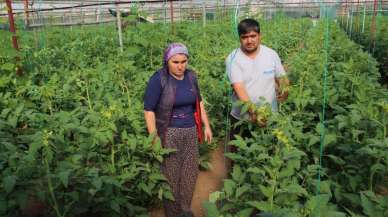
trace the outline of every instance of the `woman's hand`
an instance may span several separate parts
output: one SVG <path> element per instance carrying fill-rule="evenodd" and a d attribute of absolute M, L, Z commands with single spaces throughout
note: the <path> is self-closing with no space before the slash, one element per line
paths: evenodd
<path fill-rule="evenodd" d="M 212 136 L 213 138 L 212 132 L 210 128 L 211 127 L 205 127 L 204 132 L 205 141 L 210 144 L 212 141 Z"/>
<path fill-rule="evenodd" d="M 201 119 L 204 124 L 204 134 L 205 140 L 207 143 L 211 143 L 212 141 L 212 137 L 213 137 L 210 125 L 205 108 L 203 103 L 201 100 L 200 104 L 201 114 Z"/>
<path fill-rule="evenodd" d="M 158 135 L 154 135 L 154 137 L 152 143 L 154 146 L 156 143 L 160 143 L 161 145 L 161 141 L 159 136 Z"/>

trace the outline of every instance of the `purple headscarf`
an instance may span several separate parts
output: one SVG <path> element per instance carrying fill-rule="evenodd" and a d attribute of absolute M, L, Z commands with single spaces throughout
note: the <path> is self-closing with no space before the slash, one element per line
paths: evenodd
<path fill-rule="evenodd" d="M 188 49 L 187 48 L 184 44 L 180 43 L 171 43 L 166 49 L 164 53 L 163 60 L 163 64 L 166 68 L 169 59 L 175 55 L 178 54 L 183 54 L 189 57 Z"/>

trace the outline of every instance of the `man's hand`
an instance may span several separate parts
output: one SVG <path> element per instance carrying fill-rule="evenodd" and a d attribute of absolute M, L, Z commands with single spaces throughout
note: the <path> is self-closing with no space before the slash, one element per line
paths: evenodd
<path fill-rule="evenodd" d="M 286 90 L 282 92 L 277 90 L 276 93 L 276 97 L 278 102 L 284 102 L 288 97 L 288 91 Z"/>
<path fill-rule="evenodd" d="M 284 102 L 288 97 L 288 92 L 290 84 L 290 83 L 287 77 L 280 77 L 275 79 L 276 85 L 276 97 L 278 102 Z"/>
<path fill-rule="evenodd" d="M 257 121 L 257 115 L 255 109 L 255 105 L 252 103 L 250 103 L 249 107 L 248 112 L 250 119 L 250 120 L 252 123 L 256 123 Z"/>
<path fill-rule="evenodd" d="M 249 112 L 250 120 L 252 123 L 256 123 L 257 121 L 257 117 L 256 113 L 252 112 L 254 113 Z"/>
<path fill-rule="evenodd" d="M 267 125 L 267 119 L 263 118 L 257 118 L 257 123 L 260 128 L 265 128 Z"/>

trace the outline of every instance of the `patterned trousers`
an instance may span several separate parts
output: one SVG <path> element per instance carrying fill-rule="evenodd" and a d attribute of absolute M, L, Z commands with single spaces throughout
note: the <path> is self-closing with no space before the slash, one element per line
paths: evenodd
<path fill-rule="evenodd" d="M 175 201 L 165 199 L 163 202 L 166 217 L 178 217 L 183 212 L 190 211 L 191 202 L 197 178 L 199 171 L 198 167 L 199 155 L 196 128 L 192 127 L 193 128 L 168 128 L 165 139 L 164 148 L 171 148 L 176 149 L 176 152 L 170 153 L 164 160 L 161 167 L 162 172 L 166 177 L 172 190 Z"/>

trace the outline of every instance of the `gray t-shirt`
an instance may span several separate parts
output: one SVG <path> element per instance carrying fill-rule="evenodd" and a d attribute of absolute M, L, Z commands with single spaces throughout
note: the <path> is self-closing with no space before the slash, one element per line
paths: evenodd
<path fill-rule="evenodd" d="M 277 78 L 285 75 L 285 71 L 281 63 L 281 61 L 277 53 L 273 50 L 263 45 L 260 45 L 259 52 L 254 59 L 250 58 L 244 54 L 240 48 L 236 49 L 231 53 L 229 55 L 226 60 L 226 68 L 230 82 L 235 83 L 243 82 L 250 100 L 258 106 L 268 103 L 272 106 L 272 111 L 277 111 L 277 105 L 275 89 L 275 78 Z M 232 106 L 231 115 L 239 120 L 247 118 L 247 114 L 240 114 L 241 107 L 236 105 L 238 99 L 234 91 L 232 98 Z"/>

